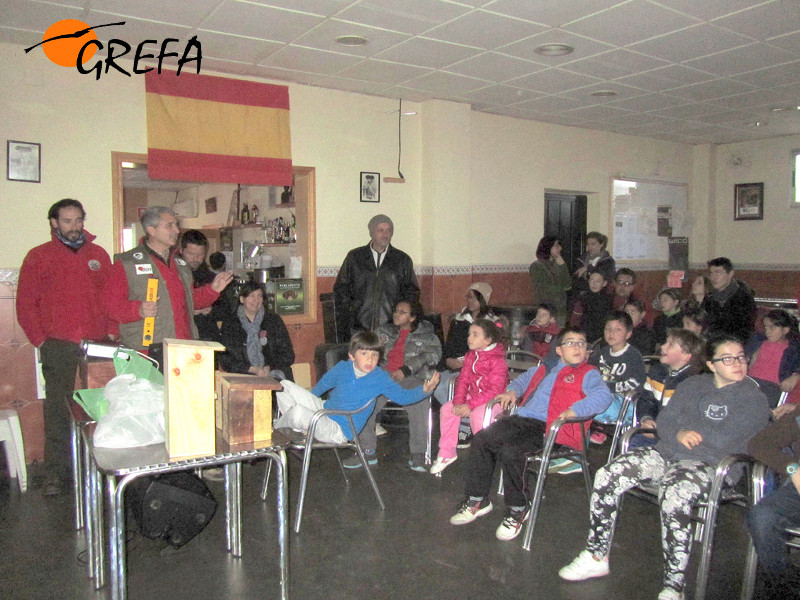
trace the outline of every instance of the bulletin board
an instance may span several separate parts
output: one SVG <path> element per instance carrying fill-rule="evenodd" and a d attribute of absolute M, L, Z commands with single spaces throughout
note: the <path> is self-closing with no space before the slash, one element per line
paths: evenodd
<path fill-rule="evenodd" d="M 616 261 L 649 261 L 663 263 L 670 261 L 670 239 L 675 252 L 676 240 L 685 246 L 685 251 L 688 256 L 688 239 L 691 227 L 691 218 L 687 201 L 688 189 L 686 184 L 680 184 L 629 179 L 612 179 L 611 235 L 612 239 L 612 255 Z"/>

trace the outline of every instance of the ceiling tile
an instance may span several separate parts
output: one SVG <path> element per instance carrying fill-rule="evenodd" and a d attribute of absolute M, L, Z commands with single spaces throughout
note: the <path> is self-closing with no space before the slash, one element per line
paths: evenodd
<path fill-rule="evenodd" d="M 463 97 L 473 102 L 479 102 L 496 105 L 507 105 L 519 103 L 519 102 L 537 97 L 537 94 L 530 91 L 503 85 L 492 85 L 473 91 L 463 93 Z"/>
<path fill-rule="evenodd" d="M 689 15 L 701 18 L 705 20 L 736 12 L 762 3 L 766 0 L 662 0 L 658 0 L 659 3 Z"/>
<path fill-rule="evenodd" d="M 399 43 L 408 39 L 407 35 L 340 21 L 335 19 L 325 21 L 316 27 L 297 38 L 293 43 L 304 46 L 325 50 L 333 51 L 366 57 L 370 57 Z M 336 42 L 337 38 L 345 35 L 359 35 L 366 38 L 369 42 L 362 46 L 344 46 Z"/>
<path fill-rule="evenodd" d="M 685 104 L 685 100 L 678 98 L 662 94 L 649 94 L 640 96 L 611 101 L 608 105 L 629 110 L 647 112 Z"/>
<path fill-rule="evenodd" d="M 304 14 L 261 5 L 242 2 L 235 0 L 230 0 L 203 22 L 201 29 L 281 42 L 287 42 L 291 41 L 308 29 L 322 22 L 322 17 Z"/>
<path fill-rule="evenodd" d="M 746 92 L 752 90 L 752 87 L 746 84 L 729 79 L 718 79 L 710 81 L 670 90 L 670 95 L 674 95 L 683 98 L 700 101 L 705 100 L 709 100 Z"/>
<path fill-rule="evenodd" d="M 425 37 L 491 50 L 512 43 L 522 38 L 542 32 L 546 27 L 488 12 L 477 10 L 448 23 L 438 27 L 426 33 Z"/>
<path fill-rule="evenodd" d="M 706 73 L 680 65 L 672 65 L 646 72 L 641 74 L 629 76 L 618 79 L 619 82 L 651 91 L 662 91 L 667 90 L 691 83 L 698 83 L 711 80 L 715 77 L 710 74 Z"/>
<path fill-rule="evenodd" d="M 262 66 L 301 71 L 327 75 L 332 75 L 361 61 L 361 58 L 349 55 L 327 52 L 319 50 L 294 46 L 287 46 L 258 63 Z"/>
<path fill-rule="evenodd" d="M 791 52 L 800 57 L 800 31 L 799 31 L 778 37 L 769 39 L 768 43 L 772 46 L 779 47 Z M 800 10 L 799 6 L 797 10 Z"/>
<path fill-rule="evenodd" d="M 704 23 L 695 26 L 632 45 L 630 49 L 660 58 L 675 62 L 681 62 L 752 43 L 750 38 Z"/>
<path fill-rule="evenodd" d="M 400 86 L 395 86 L 376 93 L 376 95 L 394 98 L 400 98 L 412 102 L 424 102 L 433 98 L 433 94 L 421 90 Z"/>
<path fill-rule="evenodd" d="M 0 14 L 2 14 L 2 27 L 24 29 L 44 32 L 50 25 L 59 20 L 66 19 L 72 19 L 85 20 L 85 12 L 81 9 L 42 3 L 35 3 L 24 0 L 0 0 Z M 39 35 L 39 42 L 43 37 Z"/>
<path fill-rule="evenodd" d="M 369 94 L 374 95 L 381 90 L 386 88 L 386 85 L 370 81 L 338 77 L 327 77 L 320 80 L 318 86 L 323 87 L 358 93 Z"/>
<path fill-rule="evenodd" d="M 692 119 L 699 116 L 723 112 L 727 109 L 714 104 L 698 102 L 700 103 L 690 103 L 678 106 L 654 111 L 654 114 L 670 118 L 681 119 Z"/>
<path fill-rule="evenodd" d="M 615 82 L 604 81 L 568 91 L 562 92 L 564 96 L 571 97 L 576 99 L 587 98 L 591 98 L 595 104 L 607 103 L 622 99 L 631 98 L 637 96 L 642 96 L 645 92 L 641 89 L 628 86 Z M 595 97 L 591 95 L 597 92 L 610 91 L 617 93 L 615 96 L 601 96 Z"/>
<path fill-rule="evenodd" d="M 561 30 L 552 29 L 525 39 L 502 47 L 498 50 L 503 53 L 540 63 L 546 66 L 556 66 L 591 56 L 613 49 L 613 46 L 592 40 Z M 535 53 L 535 49 L 542 45 L 551 43 L 563 43 L 571 46 L 576 50 L 568 55 L 549 57 L 542 56 Z"/>
<path fill-rule="evenodd" d="M 552 26 L 557 27 L 575 20 L 595 13 L 620 3 L 620 0 L 498 0 L 486 6 L 487 10 Z"/>
<path fill-rule="evenodd" d="M 390 85 L 397 85 L 431 71 L 418 67 L 374 59 L 366 59 L 336 74 L 341 77 L 364 80 L 369 80 Z"/>
<path fill-rule="evenodd" d="M 448 96 L 456 95 L 484 87 L 490 82 L 440 71 L 438 71 L 422 76 L 412 81 L 405 83 L 403 87 L 408 87 L 427 91 Z"/>
<path fill-rule="evenodd" d="M 432 68 L 441 68 L 469 57 L 474 56 L 482 51 L 470 47 L 418 37 L 414 37 L 377 54 L 376 58 Z"/>
<path fill-rule="evenodd" d="M 545 66 L 494 52 L 486 52 L 447 67 L 447 71 L 497 82 L 504 81 L 533 72 L 544 70 Z"/>
<path fill-rule="evenodd" d="M 203 64 L 205 68 L 206 60 L 210 58 L 244 62 L 258 62 L 283 47 L 282 43 L 211 32 L 198 32 L 198 38 L 202 44 L 203 58 Z"/>
<path fill-rule="evenodd" d="M 168 50 L 181 52 L 185 44 L 193 34 L 192 28 L 129 17 L 124 17 L 125 25 L 105 28 L 95 30 L 98 39 L 104 42 L 114 39 L 122 39 L 132 47 L 131 58 L 137 45 L 144 40 L 156 40 L 157 44 L 151 44 L 147 46 L 151 53 L 157 53 L 162 41 L 168 38 L 177 38 L 180 42 L 169 45 Z M 121 20 L 120 16 L 92 10 L 83 20 L 90 23 L 109 23 Z M 202 37 L 198 33 L 198 39 L 202 42 Z"/>
<path fill-rule="evenodd" d="M 352 21 L 371 26 L 414 35 L 418 35 L 432 28 L 456 18 L 471 10 L 467 7 L 439 0 L 415 0 L 411 3 L 406 0 L 365 0 L 352 5 L 336 15 L 337 19 Z"/>
<path fill-rule="evenodd" d="M 192 27 L 197 27 L 202 21 L 207 16 L 220 4 L 220 0 L 194 0 L 190 3 L 165 2 L 161 0 L 138 0 L 134 2 L 127 0 L 102 0 L 102 11 L 117 15 L 134 17 L 149 21 L 156 21 Z M 89 23 L 93 26 L 97 23 Z"/>
<path fill-rule="evenodd" d="M 715 100 L 715 103 L 726 107 L 738 109 L 765 106 L 781 106 L 787 103 L 797 103 L 798 97 L 791 90 L 779 88 L 772 89 L 762 89 L 756 90 L 746 93 Z"/>
<path fill-rule="evenodd" d="M 767 68 L 734 76 L 734 79 L 760 87 L 769 87 L 791 83 L 800 82 L 800 60 L 795 62 Z"/>
<path fill-rule="evenodd" d="M 796 60 L 796 56 L 789 52 L 763 43 L 755 43 L 750 46 L 742 47 L 702 58 L 687 61 L 685 65 L 721 76 L 729 76 L 768 67 L 775 64 L 786 63 Z"/>
<path fill-rule="evenodd" d="M 570 115 L 589 120 L 605 120 L 628 116 L 635 114 L 629 111 L 611 107 L 607 105 L 584 107 L 569 111 Z"/>
<path fill-rule="evenodd" d="M 263 4 L 327 17 L 332 16 L 343 9 L 352 4 L 353 0 L 249 0 L 254 3 Z"/>
<path fill-rule="evenodd" d="M 596 83 L 600 80 L 596 78 L 590 77 L 583 75 L 553 68 L 522 77 L 514 79 L 508 82 L 512 85 L 546 93 L 558 93 Z"/>
<path fill-rule="evenodd" d="M 669 65 L 666 61 L 627 50 L 618 49 L 589 58 L 573 62 L 562 66 L 563 69 L 606 79 L 614 79 L 643 71 L 646 71 Z"/>
<path fill-rule="evenodd" d="M 773 1 L 730 15 L 712 20 L 714 24 L 760 40 L 764 40 L 800 30 L 800 11 L 797 0 L 771 0 Z"/>
<path fill-rule="evenodd" d="M 240 75 L 244 75 L 248 73 L 252 65 L 249 63 L 211 58 L 204 55 L 202 61 L 202 72 L 210 71 L 227 74 Z"/>
<path fill-rule="evenodd" d="M 572 23 L 564 27 L 568 30 L 604 42 L 619 46 L 627 45 L 689 26 L 698 22 L 696 19 L 682 15 L 643 0 L 630 0 L 630 1 Z M 635 23 L 635 26 L 628 25 Z"/>
<path fill-rule="evenodd" d="M 576 99 L 558 95 L 551 95 L 520 103 L 519 107 L 543 113 L 560 113 L 578 108 L 594 105 L 593 99 L 584 98 L 582 99 Z"/>

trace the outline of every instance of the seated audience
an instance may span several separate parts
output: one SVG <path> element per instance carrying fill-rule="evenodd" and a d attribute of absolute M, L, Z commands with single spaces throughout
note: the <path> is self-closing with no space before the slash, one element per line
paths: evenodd
<path fill-rule="evenodd" d="M 763 319 L 764 333 L 753 334 L 745 349 L 750 361 L 749 374 L 758 382 L 769 401 L 772 408 L 776 406 L 782 392 L 790 392 L 795 388 L 800 377 L 800 336 L 797 319 L 785 311 L 777 309 L 769 312 Z"/>
<path fill-rule="evenodd" d="M 575 300 L 569 325 L 584 330 L 591 345 L 603 336 L 603 321 L 606 315 L 612 308 L 612 298 L 606 291 L 607 282 L 602 273 L 595 271 L 588 278 L 589 289 L 579 293 Z"/>
<path fill-rule="evenodd" d="M 656 349 L 665 342 L 668 328 L 680 328 L 683 324 L 683 315 L 681 309 L 681 298 L 678 289 L 666 288 L 659 292 L 658 299 L 659 304 L 662 314 L 657 316 L 654 321 L 653 329 L 656 339 Z"/>
<path fill-rule="evenodd" d="M 748 525 L 758 558 L 764 586 L 756 596 L 761 600 L 785 600 L 798 597 L 800 578 L 796 567 L 792 567 L 788 559 L 788 553 L 786 529 L 800 527 L 800 439 L 800 423 L 794 414 L 784 416 L 769 425 L 754 436 L 748 445 L 748 453 L 775 471 L 785 483 L 765 496 L 758 504 L 751 508 L 748 517 Z"/>
<path fill-rule="evenodd" d="M 554 306 L 548 303 L 541 303 L 537 308 L 536 317 L 525 329 L 523 338 L 521 344 L 521 348 L 526 351 L 531 352 L 543 358 L 549 353 L 551 346 L 561 328 L 556 321 L 556 310 Z"/>
<path fill-rule="evenodd" d="M 621 267 L 617 272 L 615 277 L 612 304 L 613 309 L 618 310 L 624 310 L 624 307 L 627 302 L 636 298 L 634 291 L 636 282 L 636 274 L 632 269 L 625 267 Z"/>
<path fill-rule="evenodd" d="M 503 470 L 504 494 L 506 515 L 496 531 L 496 538 L 509 541 L 518 535 L 530 509 L 522 486 L 523 474 L 527 455 L 542 450 L 547 431 L 558 417 L 584 416 L 588 418 L 605 410 L 611 401 L 610 393 L 597 370 L 586 362 L 588 356 L 586 336 L 579 330 L 568 327 L 559 333 L 556 350 L 560 359 L 556 366 L 548 371 L 543 365 L 532 368 L 512 381 L 505 392 L 498 396 L 504 408 L 516 404 L 521 404 L 517 413 L 507 418 L 498 420 L 474 436 L 467 463 L 464 469 L 466 495 L 455 515 L 449 519 L 452 525 L 465 525 L 490 512 L 493 507 L 489 497 L 496 465 L 500 463 Z M 578 423 L 563 426 L 558 435 L 557 442 L 577 449 L 582 446 L 582 429 Z"/>
<path fill-rule="evenodd" d="M 586 235 L 585 247 L 586 251 L 579 261 L 581 266 L 573 273 L 574 279 L 572 290 L 573 294 L 589 289 L 588 280 L 590 275 L 595 272 L 599 272 L 606 282 L 613 281 L 616 271 L 616 263 L 606 249 L 608 241 L 607 236 L 594 230 Z"/>
<path fill-rule="evenodd" d="M 536 253 L 537 260 L 530 265 L 529 272 L 533 288 L 533 304 L 548 303 L 555 307 L 554 315 L 558 324 L 562 326 L 565 322 L 567 311 L 566 293 L 572 286 L 572 279 L 569 269 L 561 255 L 562 251 L 562 246 L 559 240 L 553 236 L 543 236 L 539 242 Z"/>
<path fill-rule="evenodd" d="M 479 319 L 469 327 L 468 345 L 470 349 L 465 357 L 464 366 L 457 381 L 453 398 L 440 408 L 440 436 L 438 457 L 430 469 L 431 474 L 439 473 L 457 460 L 456 445 L 457 447 L 459 425 L 462 418 L 468 417 L 473 435 L 482 429 L 486 404 L 502 392 L 508 380 L 504 329 L 494 322 L 487 319 Z M 498 404 L 496 412 L 501 411 Z"/>
<path fill-rule="evenodd" d="M 353 335 L 349 345 L 349 360 L 340 361 L 335 367 L 326 372 L 310 392 L 291 381 L 282 381 L 284 390 L 276 394 L 280 415 L 273 425 L 277 428 L 289 428 L 299 431 L 306 431 L 315 412 L 324 408 L 334 410 L 354 411 L 382 394 L 401 406 L 418 402 L 430 395 L 438 382 L 440 376 L 436 372 L 424 385 L 409 389 L 405 389 L 391 379 L 388 373 L 378 366 L 384 347 L 374 332 L 363 331 Z M 332 415 L 321 418 L 317 426 L 315 439 L 324 443 L 343 443 L 354 438 L 363 428 L 375 404 L 352 416 L 356 432 L 351 430 L 346 415 Z M 319 396 L 331 390 L 330 398 L 324 402 Z"/>
<path fill-rule="evenodd" d="M 441 371 L 441 381 L 434 394 L 434 398 L 442 405 L 448 402 L 448 389 L 450 380 L 458 374 L 463 366 L 465 356 L 469 349 L 467 342 L 470 326 L 477 320 L 483 318 L 493 321 L 498 321 L 497 317 L 489 310 L 488 306 L 492 293 L 492 288 L 487 282 L 474 282 L 468 289 L 466 295 L 467 304 L 461 311 L 453 317 L 442 352 L 442 356 L 436 370 Z"/>
<path fill-rule="evenodd" d="M 657 416 L 659 440 L 655 446 L 636 448 L 616 458 L 596 473 L 590 504 L 590 525 L 586 548 L 572 562 L 559 571 L 559 576 L 570 582 L 609 575 L 609 554 L 622 495 L 629 489 L 643 482 L 658 484 L 661 515 L 661 534 L 664 559 L 663 587 L 658 600 L 678 600 L 684 597 L 685 571 L 688 564 L 693 524 L 690 518 L 692 507 L 708 496 L 716 464 L 729 454 L 745 452 L 748 439 L 767 423 L 769 415 L 766 399 L 754 382 L 747 377 L 747 360 L 741 343 L 734 336 L 721 336 L 709 342 L 707 366 L 712 373 L 693 376 L 679 385 L 670 401 Z"/>
<path fill-rule="evenodd" d="M 629 341 L 643 356 L 648 356 L 653 354 L 655 346 L 655 335 L 652 329 L 648 327 L 645 320 L 646 310 L 643 302 L 638 299 L 629 299 L 626 303 L 623 310 L 630 316 L 633 324 L 633 328 L 631 337 Z"/>
<path fill-rule="evenodd" d="M 266 311 L 264 304 L 264 292 L 261 284 L 251 281 L 242 286 L 239 292 L 239 305 L 236 312 L 225 315 L 222 321 L 221 342 L 227 349 L 219 356 L 219 365 L 222 370 L 235 373 L 248 373 L 260 376 L 271 376 L 279 380 L 287 379 L 293 381 L 292 365 L 295 359 L 295 355 L 290 337 L 283 321 L 279 315 Z"/>
<path fill-rule="evenodd" d="M 375 332 L 383 345 L 383 358 L 379 364 L 401 388 L 408 389 L 421 385 L 432 373 L 441 356 L 441 344 L 432 324 L 424 319 L 424 310 L 418 301 L 399 301 L 393 312 L 393 322 L 379 327 Z M 427 424 L 429 402 L 418 402 L 403 407 L 408 415 L 410 460 L 409 465 L 413 471 L 425 472 L 424 454 L 427 448 Z M 375 408 L 365 427 L 358 436 L 370 465 L 377 463 L 375 423 L 376 417 L 389 399 L 384 396 L 378 396 Z M 363 465 L 357 455 L 342 461 L 345 468 L 358 468 Z"/>
<path fill-rule="evenodd" d="M 684 304 L 682 311 L 682 328 L 691 331 L 704 339 L 708 336 L 708 328 L 709 322 L 708 315 L 704 309 L 699 305 Z"/>
<path fill-rule="evenodd" d="M 613 397 L 611 404 L 607 410 L 594 418 L 598 423 L 615 423 L 622 405 L 624 395 L 628 392 L 637 390 L 643 385 L 646 377 L 644 363 L 641 353 L 629 343 L 633 327 L 631 318 L 625 311 L 610 311 L 604 321 L 604 340 L 606 345 L 599 350 L 593 351 L 588 362 L 598 368 Z M 594 432 L 590 438 L 593 443 L 603 443 L 607 437 L 599 432 Z M 631 405 L 629 414 L 625 417 L 627 422 L 632 418 L 633 406 Z M 579 471 L 580 467 L 577 463 L 573 469 Z M 559 473 L 564 473 L 563 468 Z"/>
<path fill-rule="evenodd" d="M 704 341 L 696 334 L 684 329 L 670 328 L 667 333 L 666 341 L 660 347 L 660 361 L 649 369 L 642 391 L 636 403 L 636 412 L 639 423 L 644 428 L 656 429 L 656 419 L 661 409 L 668 404 L 677 386 L 689 377 L 698 374 L 702 369 L 702 361 L 705 355 Z M 635 434 L 631 440 L 630 448 L 656 444 L 656 439 L 654 433 Z"/>
<path fill-rule="evenodd" d="M 709 316 L 709 335 L 727 334 L 736 336 L 744 343 L 749 339 L 753 332 L 755 313 L 755 303 L 753 291 L 742 282 L 735 279 L 732 262 L 727 257 L 719 257 L 708 261 L 709 275 L 713 291 L 705 296 L 700 303 Z M 695 300 L 699 300 L 698 294 L 694 294 Z"/>

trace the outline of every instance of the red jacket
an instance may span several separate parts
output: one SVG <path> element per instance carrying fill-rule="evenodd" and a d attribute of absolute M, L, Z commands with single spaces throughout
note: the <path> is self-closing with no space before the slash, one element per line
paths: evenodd
<path fill-rule="evenodd" d="M 459 374 L 454 392 L 453 404 L 468 404 L 470 410 L 487 403 L 505 390 L 508 380 L 508 367 L 505 354 L 505 348 L 500 344 L 496 344 L 488 349 L 479 351 L 471 350 L 465 355 L 465 362 Z"/>
<path fill-rule="evenodd" d="M 48 337 L 78 343 L 83 339 L 99 341 L 108 335 L 107 320 L 101 307 L 101 293 L 110 271 L 111 261 L 106 251 L 92 242 L 97 237 L 84 230 L 86 241 L 80 249 L 73 251 L 52 233 L 52 240 L 29 251 L 20 269 L 16 303 L 17 319 L 30 342 L 38 348 Z"/>

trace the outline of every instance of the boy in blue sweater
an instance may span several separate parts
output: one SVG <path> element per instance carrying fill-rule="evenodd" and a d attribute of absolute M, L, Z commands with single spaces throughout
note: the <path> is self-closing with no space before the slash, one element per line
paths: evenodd
<path fill-rule="evenodd" d="M 363 428 L 374 408 L 374 399 L 382 394 L 397 404 L 408 405 L 421 401 L 432 393 L 439 381 L 439 373 L 435 374 L 421 386 L 406 390 L 392 380 L 388 373 L 378 366 L 383 350 L 383 346 L 377 335 L 369 331 L 361 331 L 352 336 L 349 348 L 349 360 L 340 362 L 323 376 L 310 392 L 288 380 L 282 381 L 283 391 L 277 393 L 277 401 L 281 416 L 273 423 L 276 428 L 284 427 L 302 431 L 306 431 L 315 412 L 323 408 L 337 410 L 356 410 L 372 399 L 373 404 L 352 417 L 357 431 L 352 433 L 346 416 L 340 415 L 324 416 L 319 422 L 316 429 L 316 440 L 326 443 L 343 443 L 352 439 Z M 329 400 L 323 401 L 319 396 L 332 389 Z"/>

